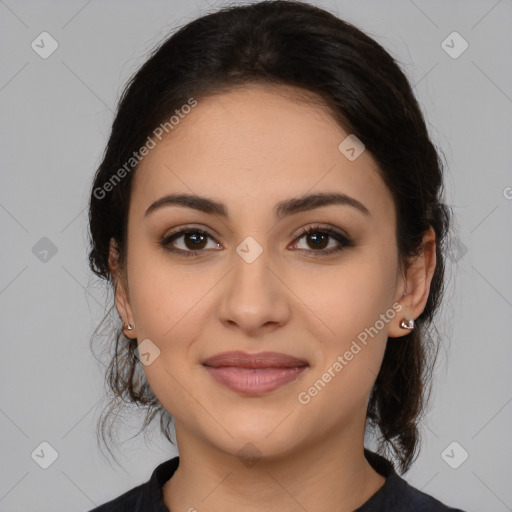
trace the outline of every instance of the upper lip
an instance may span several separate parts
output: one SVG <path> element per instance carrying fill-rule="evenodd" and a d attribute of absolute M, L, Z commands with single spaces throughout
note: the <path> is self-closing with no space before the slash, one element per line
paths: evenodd
<path fill-rule="evenodd" d="M 217 354 L 204 360 L 202 364 L 211 367 L 229 367 L 252 368 L 290 368 L 308 366 L 307 361 L 287 354 L 275 352 L 269 352 L 249 353 L 241 351 L 231 351 Z"/>

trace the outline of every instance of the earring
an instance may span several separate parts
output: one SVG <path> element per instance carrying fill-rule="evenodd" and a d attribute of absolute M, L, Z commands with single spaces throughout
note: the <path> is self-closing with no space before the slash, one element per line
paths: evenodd
<path fill-rule="evenodd" d="M 406 322 L 404 318 L 400 323 L 400 327 L 410 330 L 414 329 L 414 319 L 409 319 L 406 324 Z"/>
<path fill-rule="evenodd" d="M 133 330 L 134 328 L 135 327 L 129 324 L 126 326 L 127 331 L 128 330 Z"/>

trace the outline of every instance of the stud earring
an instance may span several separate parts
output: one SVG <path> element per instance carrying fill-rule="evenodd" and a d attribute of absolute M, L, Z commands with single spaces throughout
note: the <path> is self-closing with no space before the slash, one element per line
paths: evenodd
<path fill-rule="evenodd" d="M 410 330 L 414 329 L 414 319 L 409 319 L 406 324 L 406 322 L 404 318 L 400 323 L 400 327 Z"/>
<path fill-rule="evenodd" d="M 128 330 L 133 330 L 134 328 L 135 327 L 129 324 L 126 326 L 127 331 Z"/>

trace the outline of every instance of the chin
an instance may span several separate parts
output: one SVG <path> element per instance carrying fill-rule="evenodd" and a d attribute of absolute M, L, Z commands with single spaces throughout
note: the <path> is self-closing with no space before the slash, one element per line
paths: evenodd
<path fill-rule="evenodd" d="M 254 419 L 238 420 L 226 426 L 231 436 L 222 429 L 222 434 L 220 438 L 212 432 L 205 434 L 211 444 L 228 455 L 240 458 L 242 462 L 247 459 L 256 459 L 275 460 L 299 448 L 300 440 L 297 434 L 297 429 L 294 429 L 291 421 L 285 426 L 286 420 L 282 423 L 283 417 L 280 417 L 278 421 L 262 421 L 260 417 L 256 422 Z"/>

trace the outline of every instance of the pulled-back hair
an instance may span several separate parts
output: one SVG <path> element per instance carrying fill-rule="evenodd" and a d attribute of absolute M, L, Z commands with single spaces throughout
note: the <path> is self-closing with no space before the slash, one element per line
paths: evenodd
<path fill-rule="evenodd" d="M 322 9 L 302 2 L 277 0 L 225 7 L 188 23 L 159 45 L 128 83 L 121 97 L 103 159 L 95 175 L 90 198 L 89 222 L 91 248 L 89 258 L 91 270 L 112 288 L 114 283 L 109 266 L 109 242 L 112 237 L 117 242 L 120 266 L 125 265 L 128 209 L 136 164 L 126 172 L 126 164 L 158 127 L 192 98 L 196 100 L 252 83 L 287 85 L 312 94 L 325 105 L 342 128 L 360 139 L 378 164 L 380 174 L 393 197 L 397 213 L 396 240 L 401 270 L 405 270 L 412 258 L 422 251 L 422 237 L 431 226 L 436 234 L 436 266 L 425 308 L 416 321 L 416 327 L 397 342 L 388 340 L 381 368 L 371 393 L 367 411 L 367 425 L 380 432 L 378 451 L 396 458 L 402 473 L 408 470 L 419 450 L 419 422 L 430 395 L 432 374 L 439 347 L 439 336 L 432 321 L 444 291 L 445 247 L 450 221 L 450 210 L 442 201 L 443 183 L 441 159 L 429 137 L 423 116 L 406 77 L 395 61 L 378 43 L 350 24 Z M 152 392 L 136 355 L 137 339 L 127 340 L 117 325 L 106 381 L 114 395 L 109 408 L 98 423 L 104 441 L 109 416 L 127 403 L 146 407 L 145 428 L 159 412 L 161 432 L 172 443 L 170 426 L 172 418 Z M 123 179 L 113 180 L 124 165 Z"/>

